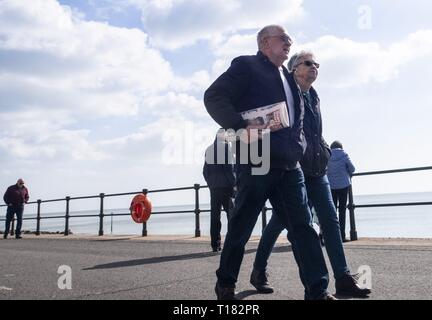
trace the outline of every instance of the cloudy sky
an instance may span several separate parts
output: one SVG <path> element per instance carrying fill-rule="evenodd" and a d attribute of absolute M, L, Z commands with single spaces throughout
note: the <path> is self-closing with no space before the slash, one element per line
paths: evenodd
<path fill-rule="evenodd" d="M 256 33 L 263 25 L 276 23 L 284 25 L 295 40 L 292 52 L 302 49 L 313 49 L 321 65 L 319 78 L 315 85 L 321 97 L 326 141 L 341 140 L 359 171 L 377 170 L 432 165 L 432 89 L 432 23 L 430 19 L 432 4 L 428 0 L 323 1 L 301 0 L 53 0 L 0 0 L 0 186 L 3 190 L 21 176 L 27 181 L 33 200 L 70 196 L 186 186 L 204 182 L 201 176 L 203 152 L 218 127 L 205 111 L 202 101 L 203 92 L 237 55 L 256 54 Z M 432 172 L 375 178 L 357 178 L 354 182 L 357 193 L 432 191 Z M 188 193 L 168 200 L 188 203 L 194 198 Z"/>

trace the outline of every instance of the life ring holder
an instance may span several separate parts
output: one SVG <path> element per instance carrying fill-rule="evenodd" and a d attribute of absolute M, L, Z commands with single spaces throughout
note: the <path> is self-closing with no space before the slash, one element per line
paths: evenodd
<path fill-rule="evenodd" d="M 147 222 L 151 215 L 152 211 L 152 204 L 148 197 L 144 194 L 137 194 L 133 199 L 130 206 L 130 210 L 132 218 L 136 223 L 143 223 Z"/>

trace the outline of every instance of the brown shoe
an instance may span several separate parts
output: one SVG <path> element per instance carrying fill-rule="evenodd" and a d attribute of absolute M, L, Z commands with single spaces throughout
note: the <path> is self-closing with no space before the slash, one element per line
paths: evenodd
<path fill-rule="evenodd" d="M 327 292 L 325 293 L 315 300 L 338 300 L 337 298 L 330 294 L 330 293 Z"/>
<path fill-rule="evenodd" d="M 215 288 L 216 297 L 217 295 L 217 300 L 238 300 L 235 296 L 235 288 L 222 287 L 221 288 L 217 282 Z"/>
<path fill-rule="evenodd" d="M 367 288 L 361 288 L 358 284 L 357 280 L 358 276 L 357 275 L 345 274 L 342 278 L 338 279 L 336 279 L 336 294 L 339 295 L 353 297 L 363 298 L 368 297 L 368 296 L 371 292 L 371 290 Z"/>

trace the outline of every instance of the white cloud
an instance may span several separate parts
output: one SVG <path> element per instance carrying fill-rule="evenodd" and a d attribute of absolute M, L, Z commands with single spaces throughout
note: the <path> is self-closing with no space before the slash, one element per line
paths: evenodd
<path fill-rule="evenodd" d="M 418 59 L 432 56 L 432 30 L 421 30 L 410 34 L 405 38 L 386 47 L 377 42 L 361 42 L 346 38 L 340 38 L 330 35 L 322 36 L 313 42 L 305 43 L 294 42 L 290 55 L 304 49 L 313 51 L 321 64 L 319 80 L 324 86 L 341 87 L 349 87 L 363 85 L 370 83 L 384 83 L 397 77 L 401 68 Z M 213 64 L 211 78 L 214 79 L 228 68 L 232 59 L 241 55 L 255 54 L 257 50 L 255 34 L 247 34 L 241 35 L 237 34 L 217 41 L 213 46 L 216 59 Z"/>
<path fill-rule="evenodd" d="M 198 120 L 209 119 L 209 116 L 205 110 L 203 102 L 189 95 L 182 93 L 178 94 L 174 92 L 170 92 L 159 96 L 152 96 L 145 99 L 144 103 L 146 106 L 146 114 L 151 114 L 158 118 L 165 117 L 169 117 L 173 119 L 181 119 L 186 118 Z"/>
<path fill-rule="evenodd" d="M 175 0 L 163 1 L 141 0 L 128 0 L 122 4 L 128 3 L 141 9 L 143 26 L 151 37 L 151 41 L 158 47 L 169 49 L 174 49 L 193 44 L 198 40 L 210 40 L 223 34 L 232 34 L 242 30 L 251 29 L 255 30 L 265 25 L 278 23 L 279 24 L 295 23 L 304 13 L 302 5 L 304 0 L 276 0 L 272 1 L 250 0 L 226 0 L 222 1 L 204 0 Z M 116 3 L 111 0 L 110 3 Z"/>
<path fill-rule="evenodd" d="M 206 70 L 203 70 L 195 72 L 190 76 L 188 77 L 176 77 L 171 85 L 173 89 L 179 92 L 183 92 L 200 93 L 208 87 L 210 83 L 210 76 Z"/>
<path fill-rule="evenodd" d="M 393 79 L 398 76 L 400 69 L 417 59 L 432 56 L 432 30 L 420 30 L 409 35 L 405 38 L 386 47 L 377 42 L 360 42 L 346 38 L 340 38 L 330 35 L 322 36 L 313 42 L 305 43 L 294 42 L 290 55 L 304 49 L 313 51 L 321 64 L 319 81 L 323 86 L 342 87 L 349 87 L 363 85 L 370 83 L 383 83 Z M 216 58 L 212 66 L 212 72 L 211 79 L 215 79 L 229 67 L 231 60 L 237 56 L 255 54 L 257 50 L 255 34 L 246 34 L 244 35 L 236 35 L 220 40 L 214 44 L 214 51 Z"/>
<path fill-rule="evenodd" d="M 313 51 L 321 63 L 322 67 L 320 70 L 320 83 L 326 86 L 349 87 L 363 85 L 370 83 L 383 83 L 396 78 L 402 68 L 411 62 L 424 57 L 432 57 L 432 30 L 422 30 L 411 34 L 401 41 L 391 44 L 387 48 L 376 42 L 357 42 L 353 40 L 345 38 L 338 38 L 334 36 L 324 36 L 312 43 L 301 44 L 295 46 L 294 51 L 301 49 L 309 49 Z"/>
<path fill-rule="evenodd" d="M 200 164 L 206 147 L 213 141 L 215 133 L 218 127 L 213 122 L 210 126 L 206 123 L 193 122 L 190 118 L 180 115 L 176 117 L 167 117 L 166 115 L 160 117 L 158 121 L 141 127 L 135 132 L 125 136 L 107 140 L 100 141 L 98 145 L 101 149 L 117 155 L 117 157 L 131 158 L 131 156 L 140 158 L 146 163 L 159 163 L 163 165 L 164 160 L 162 159 L 165 147 L 177 144 L 182 157 L 188 157 L 195 158 L 194 153 L 199 154 L 199 158 Z M 179 159 L 176 163 L 181 163 Z M 134 159 L 124 160 L 129 161 Z"/>
<path fill-rule="evenodd" d="M 104 160 L 109 158 L 108 154 L 98 150 L 89 141 L 89 130 L 75 129 L 77 130 L 67 130 L 63 129 L 64 126 L 73 125 L 75 122 L 68 112 L 60 111 L 47 112 L 40 109 L 34 109 L 29 111 L 17 112 L 8 112 L 0 113 L 0 121 L 2 124 L 0 131 L 1 136 L 0 141 L 0 152 L 8 155 L 7 158 L 19 158 L 40 161 L 67 159 L 78 160 Z"/>
<path fill-rule="evenodd" d="M 104 160 L 109 158 L 108 154 L 98 151 L 88 142 L 87 137 L 90 131 L 84 130 L 58 130 L 52 132 L 43 139 L 40 135 L 36 144 L 33 137 L 21 137 L 17 138 L 9 137 L 0 138 L 0 149 L 12 157 L 27 159 L 49 160 L 54 159 L 58 161 L 63 160 L 84 160 L 88 161 L 95 160 Z"/>
<path fill-rule="evenodd" d="M 211 43 L 213 48 L 216 59 L 212 67 L 212 78 L 216 78 L 229 67 L 232 59 L 238 56 L 243 55 L 254 55 L 258 51 L 256 38 L 256 34 L 236 35 L 222 39 L 219 38 L 218 40 Z"/>
<path fill-rule="evenodd" d="M 155 93 L 165 89 L 173 78 L 171 67 L 157 51 L 148 47 L 146 34 L 136 29 L 116 28 L 103 23 L 87 22 L 75 17 L 69 8 L 60 6 L 55 0 L 38 0 L 29 5 L 27 0 L 0 1 L 0 54 L 4 59 L 0 60 L 1 81 L 8 87 L 10 93 L 4 92 L 5 100 L 17 106 L 36 105 L 40 103 L 39 107 L 65 108 L 73 111 L 79 115 L 90 114 L 102 115 L 137 114 L 139 107 L 140 97 L 150 93 Z M 15 94 L 16 88 L 23 88 L 32 101 L 24 100 Z"/>
<path fill-rule="evenodd" d="M 100 145 L 90 132 L 98 128 L 89 122 L 103 119 L 107 121 L 120 117 L 142 117 L 144 122 L 150 112 L 157 116 L 170 114 L 172 118 L 184 114 L 195 117 L 203 117 L 204 108 L 196 98 L 189 96 L 186 92 L 199 92 L 209 80 L 206 71 L 197 72 L 188 77 L 179 77 L 174 75 L 169 64 L 158 51 L 149 47 L 147 34 L 139 30 L 114 27 L 107 24 L 82 20 L 83 15 L 53 0 L 35 0 L 30 3 L 25 0 L 0 1 L 0 118 L 2 122 L 0 146 L 1 152 L 12 157 L 35 160 L 68 158 L 74 160 L 104 160 L 108 158 L 109 150 L 101 151 Z"/>

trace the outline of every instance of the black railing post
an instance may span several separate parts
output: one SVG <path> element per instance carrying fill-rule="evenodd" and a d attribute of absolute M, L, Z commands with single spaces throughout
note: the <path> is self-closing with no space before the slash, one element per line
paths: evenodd
<path fill-rule="evenodd" d="M 37 200 L 37 216 L 36 235 L 39 236 L 40 234 L 40 228 L 41 212 L 41 202 L 42 202 L 41 200 Z"/>
<path fill-rule="evenodd" d="M 200 184 L 194 184 L 195 194 L 195 226 L 196 224 L 195 233 L 195 237 L 199 237 L 201 236 L 200 225 L 200 212 L 201 212 L 199 204 L 199 196 Z"/>
<path fill-rule="evenodd" d="M 355 207 L 353 195 L 352 184 L 349 188 L 349 203 L 348 205 L 350 217 L 350 239 L 351 241 L 355 241 L 358 240 L 355 221 Z"/>
<path fill-rule="evenodd" d="M 267 224 L 267 217 L 266 213 L 268 209 L 265 205 L 262 209 L 262 231 L 264 230 Z"/>
<path fill-rule="evenodd" d="M 100 206 L 99 221 L 99 236 L 103 236 L 104 234 L 103 224 L 104 222 L 104 199 L 105 195 L 106 194 L 102 193 L 99 195 L 100 199 Z"/>
<path fill-rule="evenodd" d="M 143 224 L 142 235 L 142 237 L 147 237 L 148 233 L 147 235 L 147 224 L 145 221 Z M 143 194 L 147 196 L 148 192 L 148 189 L 143 189 Z"/>
<path fill-rule="evenodd" d="M 69 222 L 70 214 L 69 216 L 70 204 L 70 196 L 66 197 L 66 206 L 65 223 L 65 228 L 64 235 L 67 236 L 69 235 Z"/>

